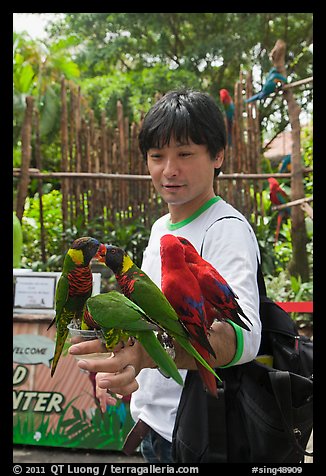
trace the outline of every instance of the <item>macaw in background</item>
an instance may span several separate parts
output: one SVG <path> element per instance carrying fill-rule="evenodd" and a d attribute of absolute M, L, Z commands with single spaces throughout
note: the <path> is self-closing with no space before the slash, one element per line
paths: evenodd
<path fill-rule="evenodd" d="M 177 237 L 180 242 L 183 246 L 185 251 L 185 260 L 190 270 L 198 282 L 205 301 L 205 307 L 208 327 L 210 327 L 215 319 L 222 321 L 229 319 L 250 332 L 250 330 L 240 317 L 240 315 L 246 319 L 251 325 L 251 322 L 245 314 L 237 301 L 238 297 L 234 292 L 226 281 L 214 267 L 210 263 L 203 259 L 192 244 L 185 238 L 181 237 Z"/>
<path fill-rule="evenodd" d="M 65 255 L 62 273 L 57 284 L 55 298 L 55 316 L 49 325 L 47 331 L 56 323 L 56 340 L 54 357 L 52 361 L 51 370 L 51 377 L 53 376 L 65 342 L 68 334 L 68 330 L 67 326 L 73 321 L 75 321 L 76 327 L 80 327 L 87 300 L 92 294 L 93 279 L 91 270 L 90 263 L 93 258 L 100 258 L 106 251 L 105 245 L 101 244 L 97 239 L 90 237 L 82 237 L 75 240 Z"/>
<path fill-rule="evenodd" d="M 135 265 L 127 253 L 122 249 L 116 246 L 106 245 L 107 249 L 105 259 L 105 263 L 114 273 L 123 294 L 139 306 L 152 321 L 164 332 L 168 334 L 170 338 L 174 338 L 184 350 L 196 359 L 218 378 L 215 372 L 193 346 L 190 341 L 190 335 L 187 329 L 179 319 L 177 314 L 159 287 L 151 280 L 147 274 Z"/>
<path fill-rule="evenodd" d="M 220 89 L 220 99 L 223 105 L 225 111 L 227 122 L 228 140 L 228 144 L 230 148 L 232 145 L 232 133 L 233 121 L 235 110 L 235 106 L 233 101 L 227 89 Z"/>
<path fill-rule="evenodd" d="M 112 291 L 91 297 L 87 301 L 87 313 L 85 313 L 84 319 L 90 328 L 101 329 L 106 347 L 108 351 L 112 351 L 118 343 L 126 341 L 130 338 L 136 338 L 145 349 L 165 375 L 172 377 L 178 384 L 183 385 L 183 380 L 173 360 L 164 349 L 152 329 L 158 329 L 141 308 L 122 294 L 116 291 Z"/>
<path fill-rule="evenodd" d="M 204 299 L 200 287 L 196 278 L 189 269 L 186 262 L 184 248 L 176 236 L 168 234 L 161 237 L 160 243 L 161 265 L 161 281 L 162 291 L 175 310 L 182 322 L 189 332 L 193 346 L 208 363 L 211 355 L 216 359 L 216 354 L 212 348 L 208 339 L 208 328 L 206 318 Z M 215 377 L 196 360 L 197 368 L 205 387 L 213 396 L 217 396 L 217 387 Z"/>
<path fill-rule="evenodd" d="M 252 102 L 258 100 L 264 99 L 275 91 L 278 83 L 281 83 L 282 85 L 287 82 L 287 78 L 280 74 L 275 67 L 272 67 L 269 72 L 266 78 L 265 84 L 263 85 L 262 90 L 258 93 L 245 100 L 246 103 Z"/>
<path fill-rule="evenodd" d="M 282 159 L 282 160 L 279 165 L 278 170 L 279 173 L 284 173 L 291 172 L 291 154 L 286 154 Z"/>
<path fill-rule="evenodd" d="M 272 177 L 268 179 L 270 191 L 270 200 L 273 205 L 279 205 L 287 203 L 290 199 L 286 192 L 282 189 L 279 183 L 275 178 Z M 281 224 L 283 218 L 288 218 L 291 213 L 290 207 L 278 210 L 277 221 L 277 225 L 275 235 L 275 242 L 279 241 L 278 240 Z"/>

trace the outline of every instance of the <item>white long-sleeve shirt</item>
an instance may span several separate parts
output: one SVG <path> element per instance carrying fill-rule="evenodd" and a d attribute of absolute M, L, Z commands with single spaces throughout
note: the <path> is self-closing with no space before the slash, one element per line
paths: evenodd
<path fill-rule="evenodd" d="M 214 197 L 201 207 L 194 215 L 179 223 L 171 224 L 169 214 L 162 217 L 154 223 L 148 244 L 143 256 L 142 270 L 161 288 L 161 279 L 160 237 L 167 233 L 187 238 L 194 246 L 204 259 L 211 263 L 226 280 L 238 297 L 238 301 L 246 316 L 250 319 L 252 326 L 245 321 L 252 331 L 240 329 L 240 344 L 238 331 L 237 339 L 243 352 L 237 352 L 238 359 L 235 365 L 247 362 L 255 358 L 259 349 L 261 333 L 261 324 L 259 316 L 259 297 L 257 281 L 257 257 L 260 261 L 259 247 L 253 231 L 250 225 L 242 214 L 219 197 Z M 132 394 L 130 409 L 132 417 L 136 422 L 140 418 L 163 437 L 171 442 L 173 429 L 177 410 L 183 388 L 172 379 L 167 379 L 156 369 L 142 369 L 137 378 L 139 389 Z M 180 370 L 180 373 L 185 380 L 187 370 Z"/>

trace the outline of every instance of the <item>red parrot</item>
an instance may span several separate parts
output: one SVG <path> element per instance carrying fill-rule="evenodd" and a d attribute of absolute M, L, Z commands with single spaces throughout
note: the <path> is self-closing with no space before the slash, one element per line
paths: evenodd
<path fill-rule="evenodd" d="M 273 205 L 279 205 L 287 203 L 289 201 L 289 197 L 284 190 L 280 187 L 279 182 L 274 178 L 272 177 L 268 179 L 270 191 L 270 199 Z M 275 242 L 279 241 L 278 240 L 281 224 L 283 217 L 288 218 L 291 212 L 289 206 L 288 208 L 282 209 L 278 211 L 277 221 L 277 225 L 275 235 Z"/>
<path fill-rule="evenodd" d="M 233 291 L 226 281 L 216 269 L 208 262 L 202 258 L 195 248 L 186 238 L 178 237 L 185 250 L 185 257 L 188 267 L 195 277 L 196 277 L 205 300 L 205 308 L 207 320 L 207 326 L 210 327 L 215 319 L 222 321 L 228 319 L 234 322 L 246 330 L 250 330 L 247 326 L 241 319 L 239 315 L 243 316 L 248 322 L 252 323 L 244 313 L 237 301 L 238 297 Z"/>
<path fill-rule="evenodd" d="M 190 340 L 193 346 L 205 360 L 209 363 L 210 356 L 216 357 L 215 353 L 210 344 L 207 336 L 208 332 L 205 309 L 204 300 L 197 280 L 188 267 L 185 260 L 185 252 L 183 247 L 178 238 L 170 234 L 161 237 L 160 244 L 160 250 L 162 266 L 161 278 L 162 291 L 176 312 L 179 318 L 187 329 L 190 335 Z M 217 389 L 216 380 L 213 374 L 208 371 L 196 360 L 196 364 L 200 375 L 204 385 L 212 395 L 217 396 Z"/>
<path fill-rule="evenodd" d="M 235 110 L 235 106 L 233 101 L 227 89 L 221 89 L 220 92 L 220 99 L 224 107 L 225 112 L 227 121 L 228 141 L 228 145 L 232 147 L 232 133 L 233 121 Z"/>

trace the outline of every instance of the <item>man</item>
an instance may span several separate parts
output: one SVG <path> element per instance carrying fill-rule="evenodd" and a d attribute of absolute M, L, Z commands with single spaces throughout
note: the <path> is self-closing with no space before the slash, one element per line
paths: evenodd
<path fill-rule="evenodd" d="M 142 268 L 159 287 L 161 283 L 160 236 L 170 233 L 187 238 L 202 256 L 213 265 L 228 282 L 239 298 L 239 304 L 252 324 L 249 332 L 230 322 L 214 322 L 210 330 L 209 341 L 216 354 L 215 367 L 240 364 L 252 360 L 257 354 L 260 342 L 259 298 L 257 283 L 257 259 L 259 252 L 257 241 L 249 224 L 241 214 L 214 193 L 213 182 L 223 164 L 226 135 L 223 115 L 211 97 L 207 94 L 190 90 L 178 90 L 167 93 L 152 107 L 145 117 L 139 136 L 139 143 L 155 188 L 168 205 L 169 214 L 158 219 L 153 225 L 148 245 L 144 252 Z M 111 358 L 99 361 L 79 361 L 79 367 L 92 371 L 101 372 L 97 377 L 97 386 L 124 395 L 132 393 L 130 410 L 134 420 L 143 422 L 148 431 L 142 442 L 142 452 L 146 461 L 152 463 L 166 463 L 173 462 L 171 451 L 172 434 L 182 388 L 172 380 L 162 376 L 140 344 L 136 342 L 135 346 L 126 346 Z M 196 370 L 196 363 L 183 349 L 175 345 L 175 361 L 184 379 L 188 369 Z M 84 342 L 71 347 L 71 353 L 95 352 L 98 342 Z"/>

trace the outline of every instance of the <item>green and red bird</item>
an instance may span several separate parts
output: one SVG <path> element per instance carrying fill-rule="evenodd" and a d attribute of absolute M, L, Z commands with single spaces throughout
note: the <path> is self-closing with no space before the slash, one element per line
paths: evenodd
<path fill-rule="evenodd" d="M 250 330 L 240 317 L 241 316 L 247 320 L 251 325 L 251 322 L 245 314 L 237 301 L 238 297 L 227 282 L 211 263 L 202 258 L 190 241 L 182 237 L 177 237 L 180 242 L 183 246 L 185 251 L 185 260 L 191 272 L 196 278 L 198 282 L 205 301 L 205 307 L 208 329 L 215 319 L 222 321 L 229 319 L 246 330 Z"/>
<path fill-rule="evenodd" d="M 290 199 L 286 192 L 282 189 L 278 181 L 273 177 L 268 178 L 270 192 L 270 200 L 273 205 L 279 205 L 286 204 Z M 285 208 L 278 211 L 277 219 L 277 223 L 275 235 L 275 244 L 278 240 L 279 234 L 281 226 L 282 220 L 284 218 L 288 218 L 291 213 L 290 206 Z"/>
<path fill-rule="evenodd" d="M 208 331 L 204 300 L 198 281 L 187 265 L 185 258 L 185 251 L 183 246 L 175 235 L 167 234 L 161 237 L 160 243 L 161 265 L 161 279 L 162 291 L 187 329 L 191 337 L 191 342 L 194 347 L 205 360 L 209 363 L 211 356 L 216 357 L 208 339 Z M 198 371 L 205 387 L 212 395 L 217 396 L 217 388 L 215 376 L 197 361 L 196 362 Z"/>
<path fill-rule="evenodd" d="M 55 371 L 65 342 L 68 335 L 68 330 L 67 326 L 74 320 L 77 327 L 82 327 L 82 321 L 87 299 L 92 295 L 92 283 L 93 281 L 90 263 L 93 258 L 101 258 L 106 251 L 105 245 L 101 244 L 97 239 L 90 237 L 82 237 L 75 240 L 65 255 L 62 273 L 58 281 L 55 297 L 55 316 L 48 328 L 49 330 L 55 322 L 56 326 L 56 341 L 54 357 L 52 362 L 51 371 L 51 376 L 53 376 Z"/>
<path fill-rule="evenodd" d="M 218 378 L 215 372 L 193 346 L 190 341 L 190 335 L 187 329 L 181 321 L 173 308 L 158 286 L 152 281 L 148 275 L 135 264 L 124 250 L 116 246 L 106 245 L 107 250 L 105 258 L 105 263 L 114 273 L 123 294 L 140 307 L 145 313 L 162 331 L 167 333 L 170 337 L 175 339 L 182 348 L 196 359 L 214 375 Z"/>
<path fill-rule="evenodd" d="M 220 99 L 223 105 L 227 121 L 228 141 L 228 145 L 232 147 L 232 134 L 233 122 L 235 111 L 235 106 L 231 96 L 228 90 L 226 89 L 220 89 L 219 94 L 220 92 Z"/>

